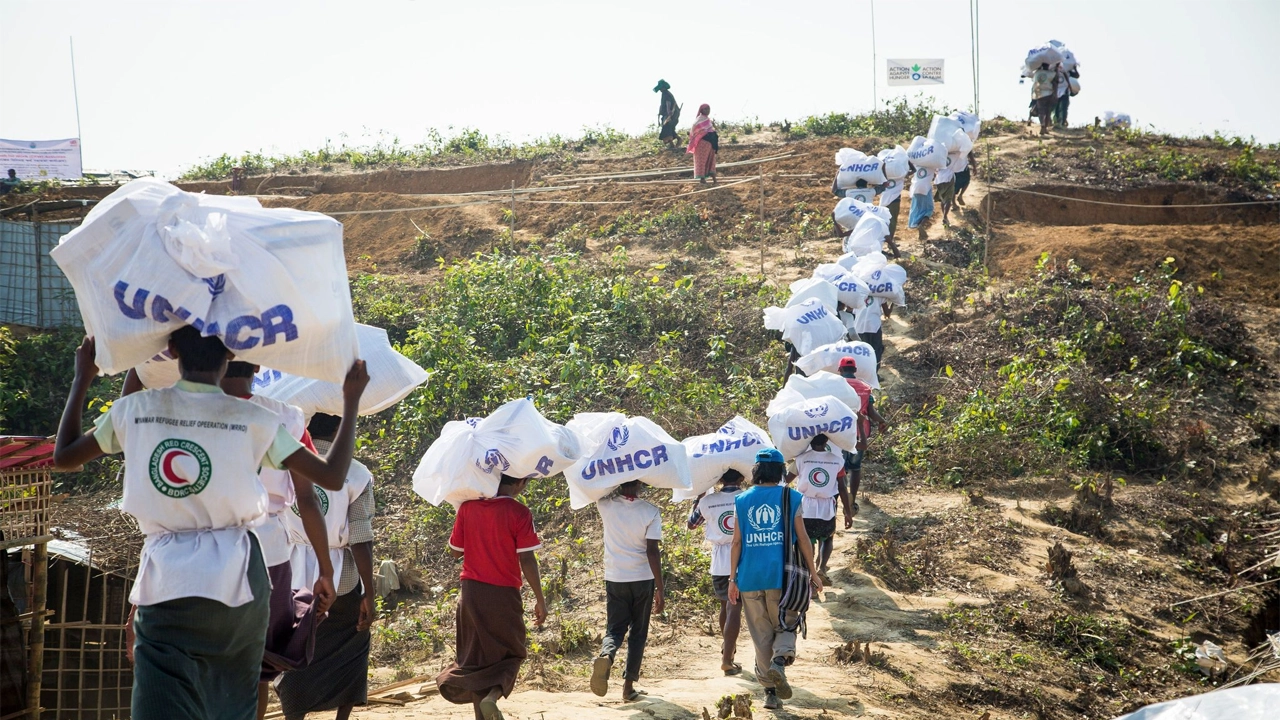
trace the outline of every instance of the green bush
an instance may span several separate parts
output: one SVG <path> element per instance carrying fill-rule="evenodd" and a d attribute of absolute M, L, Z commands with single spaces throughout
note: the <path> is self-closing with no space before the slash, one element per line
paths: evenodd
<path fill-rule="evenodd" d="M 934 99 L 918 96 L 914 102 L 902 97 L 884 101 L 884 109 L 862 114 L 831 113 L 807 117 L 791 128 L 792 137 L 862 136 L 885 137 L 906 140 L 916 135 L 925 135 L 934 116 L 950 114 L 954 110 L 944 105 L 938 105 Z"/>

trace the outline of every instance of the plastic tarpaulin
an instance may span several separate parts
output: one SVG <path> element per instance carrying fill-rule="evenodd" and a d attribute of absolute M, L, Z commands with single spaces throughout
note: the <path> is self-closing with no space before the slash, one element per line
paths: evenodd
<path fill-rule="evenodd" d="M 1280 683 L 1260 683 L 1246 686 L 1214 691 L 1162 703 L 1147 706 L 1133 713 L 1121 716 L 1115 720 L 1275 720 L 1280 708 Z"/>

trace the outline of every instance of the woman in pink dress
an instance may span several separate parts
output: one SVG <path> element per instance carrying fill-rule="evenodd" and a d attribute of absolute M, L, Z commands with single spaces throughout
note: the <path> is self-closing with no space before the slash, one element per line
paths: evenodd
<path fill-rule="evenodd" d="M 708 177 L 714 182 L 716 177 L 716 156 L 718 149 L 718 137 L 714 125 L 709 117 L 710 107 L 705 103 L 700 106 L 690 135 L 690 139 L 686 152 L 694 155 L 694 177 L 705 183 Z"/>

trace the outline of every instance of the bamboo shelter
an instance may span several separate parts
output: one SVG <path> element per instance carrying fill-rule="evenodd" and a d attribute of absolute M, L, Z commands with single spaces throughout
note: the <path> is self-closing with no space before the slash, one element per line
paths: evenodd
<path fill-rule="evenodd" d="M 24 632 L 12 634 L 22 638 L 26 654 L 25 668 L 7 659 L 16 655 L 7 641 L 3 699 L 0 703 L 0 720 L 14 720 L 25 717 L 38 720 L 41 712 L 40 704 L 47 598 L 48 544 L 52 539 L 49 516 L 51 505 L 53 440 L 44 437 L 0 436 L 0 548 L 7 578 L 9 568 L 15 565 L 21 568 L 22 582 L 10 582 L 0 589 L 5 625 L 18 624 Z M 20 551 L 21 563 L 10 563 L 11 551 Z M 10 587 L 22 588 L 17 597 L 11 597 Z"/>

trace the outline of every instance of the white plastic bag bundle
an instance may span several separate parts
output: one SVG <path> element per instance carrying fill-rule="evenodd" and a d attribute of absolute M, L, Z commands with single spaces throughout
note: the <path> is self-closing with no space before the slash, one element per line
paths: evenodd
<path fill-rule="evenodd" d="M 810 299 L 818 299 L 826 308 L 834 310 L 838 305 L 838 291 L 834 284 L 822 279 L 810 277 L 794 281 L 790 286 L 792 295 L 785 307 L 791 307 L 802 303 Z"/>
<path fill-rule="evenodd" d="M 836 287 L 838 302 L 850 308 L 862 308 L 870 291 L 866 284 L 855 276 L 846 268 L 834 263 L 819 265 L 814 271 L 814 276 L 822 278 Z"/>
<path fill-rule="evenodd" d="M 1280 683 L 1259 683 L 1250 685 L 1196 694 L 1188 697 L 1147 706 L 1116 720 L 1269 720 L 1275 717 L 1275 710 L 1280 701 Z"/>
<path fill-rule="evenodd" d="M 886 148 L 878 153 L 878 157 L 882 160 L 884 172 L 886 179 L 899 180 L 905 177 L 910 173 L 909 160 L 906 149 L 898 145 L 893 148 Z"/>
<path fill-rule="evenodd" d="M 813 437 L 818 434 L 826 435 L 830 443 L 841 449 L 856 452 L 857 436 L 856 415 L 847 404 L 834 397 L 822 396 L 790 405 L 771 415 L 768 423 L 770 434 L 777 449 L 788 459 L 795 457 L 809 447 Z"/>
<path fill-rule="evenodd" d="M 1032 49 L 1028 51 L 1024 64 L 1028 68 L 1033 72 L 1043 64 L 1047 63 L 1051 69 L 1057 63 L 1062 62 L 1063 58 L 1061 51 L 1056 47 L 1051 44 L 1046 44 Z"/>
<path fill-rule="evenodd" d="M 947 152 L 953 152 L 955 148 L 954 132 L 965 130 L 960 122 L 951 117 L 938 115 L 933 118 L 927 136 L 939 142 L 946 148 Z"/>
<path fill-rule="evenodd" d="M 846 333 L 846 329 L 836 316 L 836 311 L 827 307 L 818 299 L 811 299 L 794 306 L 784 308 L 770 307 L 764 310 L 764 325 L 768 329 L 781 331 L 783 339 L 791 343 L 801 356 L 816 347 L 842 339 Z"/>
<path fill-rule="evenodd" d="M 870 296 L 880 298 L 898 305 L 906 305 L 904 288 L 907 277 L 905 269 L 895 263 L 888 263 L 883 253 L 872 253 L 861 257 L 851 269 L 852 273 L 868 285 Z"/>
<path fill-rule="evenodd" d="M 770 402 L 766 409 L 766 414 L 773 415 L 800 401 L 829 396 L 835 397 L 853 408 L 860 408 L 860 399 L 844 378 L 833 372 L 820 370 L 809 376 L 793 374 Z"/>
<path fill-rule="evenodd" d="M 976 143 L 979 137 L 981 122 L 979 118 L 976 114 L 963 111 L 957 111 L 950 116 L 964 129 L 970 140 Z"/>
<path fill-rule="evenodd" d="M 815 349 L 795 362 L 796 367 L 809 376 L 822 372 L 838 374 L 840 360 L 846 357 L 854 357 L 856 364 L 856 377 L 875 389 L 880 387 L 877 372 L 877 364 L 873 348 L 867 343 L 859 341 L 828 344 Z"/>
<path fill-rule="evenodd" d="M 355 333 L 343 250 L 341 224 L 325 215 L 284 208 L 265 209 L 254 199 L 186 193 L 163 181 L 147 178 L 128 183 L 99 203 L 50 254 L 74 286 L 87 334 L 97 338 L 97 364 L 105 375 L 121 372 L 142 363 L 165 349 L 169 334 L 186 323 L 208 335 L 218 335 L 240 359 L 300 375 L 341 382 L 356 357 Z"/>
<path fill-rule="evenodd" d="M 1103 115 L 1103 124 L 1108 128 L 1129 128 L 1132 123 L 1130 116 L 1126 113 L 1118 113 L 1111 111 L 1105 111 Z"/>
<path fill-rule="evenodd" d="M 750 478 L 758 450 L 774 446 L 767 432 L 740 416 L 735 416 L 713 433 L 687 438 L 682 442 L 687 452 L 692 487 L 673 491 L 673 500 L 677 502 L 693 499 L 710 490 L 728 470 L 736 470 L 746 478 Z"/>
<path fill-rule="evenodd" d="M 402 355 L 393 348 L 385 330 L 367 325 L 355 324 L 360 357 L 365 360 L 371 381 L 360 399 L 359 414 L 365 415 L 375 414 L 394 405 L 428 380 L 428 373 L 411 360 Z M 343 408 L 342 384 L 299 376 L 268 368 L 261 368 L 253 380 L 253 393 L 299 407 L 307 417 L 319 412 L 341 416 Z M 152 389 L 172 386 L 179 378 L 178 362 L 170 357 L 167 350 L 136 368 L 143 385 Z"/>
<path fill-rule="evenodd" d="M 973 148 L 974 144 L 972 140 L 964 129 L 957 129 L 952 135 L 952 149 L 949 154 L 953 155 L 967 155 Z"/>
<path fill-rule="evenodd" d="M 837 187 L 841 189 L 854 189 L 858 180 L 864 180 L 867 185 L 879 185 L 886 181 L 881 159 L 850 148 L 843 148 L 837 152 L 835 157 L 838 168 L 836 179 Z"/>
<path fill-rule="evenodd" d="M 530 399 L 511 400 L 485 418 L 449 422 L 425 453 L 413 475 L 413 490 L 434 506 L 447 502 L 457 507 L 467 500 L 496 496 L 502 474 L 522 478 L 548 477 L 564 471 L 583 454 L 583 441 L 574 431 L 544 419 Z"/>
<path fill-rule="evenodd" d="M 843 255 L 837 259 L 836 264 L 850 271 L 859 261 L 859 255 L 850 252 Z"/>
<path fill-rule="evenodd" d="M 886 207 L 882 207 L 853 198 L 846 197 L 838 201 L 833 213 L 836 223 L 846 230 L 853 229 L 862 218 L 869 214 L 878 217 L 887 225 L 892 217 L 890 210 Z"/>
<path fill-rule="evenodd" d="M 1052 47 L 1058 50 L 1061 56 L 1061 63 L 1064 70 L 1069 71 L 1079 66 L 1078 60 L 1072 51 L 1068 49 L 1064 43 L 1055 39 L 1050 39 L 1047 44 Z"/>
<path fill-rule="evenodd" d="M 947 148 L 935 139 L 916 136 L 907 150 L 909 160 L 915 167 L 935 170 L 945 168 L 947 164 Z"/>
<path fill-rule="evenodd" d="M 883 243 L 889 234 L 889 224 L 878 217 L 868 213 L 859 220 L 853 231 L 844 241 L 843 248 L 846 252 L 862 255 L 882 251 Z"/>
<path fill-rule="evenodd" d="M 1068 76 L 1067 80 L 1068 82 L 1068 89 L 1071 96 L 1075 96 L 1079 94 L 1081 88 L 1079 79 L 1074 77 Z"/>
<path fill-rule="evenodd" d="M 606 496 L 621 484 L 637 479 L 654 487 L 687 490 L 692 486 L 686 447 L 644 416 L 629 418 L 621 413 L 579 413 L 567 423 L 567 427 L 582 437 L 584 453 L 564 472 L 569 486 L 571 508 L 580 509 Z"/>

